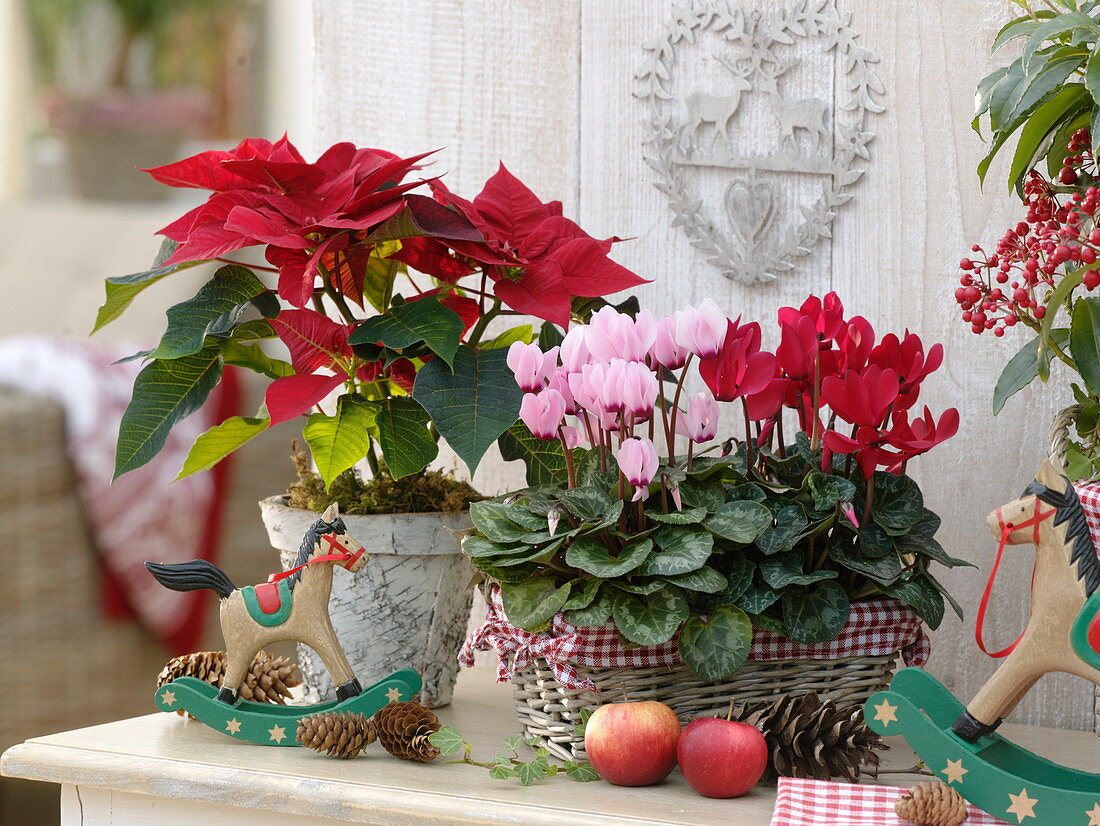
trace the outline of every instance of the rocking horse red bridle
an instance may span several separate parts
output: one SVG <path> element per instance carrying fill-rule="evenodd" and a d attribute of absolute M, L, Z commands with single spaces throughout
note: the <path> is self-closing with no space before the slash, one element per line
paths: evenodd
<path fill-rule="evenodd" d="M 1035 496 L 1033 516 L 1021 523 L 1005 522 L 1000 506 L 995 511 L 1001 532 L 1001 536 L 996 556 L 981 598 L 976 619 L 975 634 L 976 643 L 982 652 L 993 658 L 1003 658 L 1012 653 L 1026 634 L 1026 628 L 1013 643 L 1000 651 L 990 652 L 984 641 L 984 628 L 986 613 L 1001 561 L 1010 536 L 1014 532 L 1022 528 L 1033 527 L 1033 542 L 1037 547 L 1040 541 L 1039 530 L 1041 523 L 1055 514 L 1058 509 L 1052 508 L 1047 512 L 1042 511 L 1039 497 Z"/>
<path fill-rule="evenodd" d="M 307 562 L 287 570 L 270 574 L 266 580 L 270 583 L 277 582 L 290 577 L 312 564 L 327 562 L 339 563 L 343 568 L 350 570 L 364 554 L 366 548 L 360 547 L 358 551 L 352 552 L 345 549 L 336 538 L 337 534 L 330 533 L 322 535 L 321 539 L 327 542 L 332 549 L 333 553 L 312 557 Z"/>

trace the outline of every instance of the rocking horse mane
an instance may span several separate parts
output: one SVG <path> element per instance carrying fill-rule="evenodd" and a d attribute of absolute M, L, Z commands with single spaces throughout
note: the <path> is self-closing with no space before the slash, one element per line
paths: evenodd
<path fill-rule="evenodd" d="M 1066 534 L 1066 542 L 1071 545 L 1070 561 L 1077 564 L 1077 578 L 1085 584 L 1086 596 L 1091 596 L 1100 586 L 1100 562 L 1098 558 L 1084 510 L 1073 486 L 1067 479 L 1065 492 L 1060 492 L 1037 481 L 1030 483 L 1023 493 L 1035 495 L 1042 501 L 1055 508 L 1054 526 L 1067 523 Z"/>
<path fill-rule="evenodd" d="M 343 519 L 338 517 L 330 523 L 319 518 L 307 531 L 304 536 L 299 550 L 294 562 L 290 567 L 295 567 L 306 564 L 316 547 L 320 542 L 323 535 L 330 533 L 335 533 L 341 535 L 346 533 L 346 527 Z M 299 571 L 287 578 L 290 589 L 293 589 L 302 576 L 302 571 Z"/>

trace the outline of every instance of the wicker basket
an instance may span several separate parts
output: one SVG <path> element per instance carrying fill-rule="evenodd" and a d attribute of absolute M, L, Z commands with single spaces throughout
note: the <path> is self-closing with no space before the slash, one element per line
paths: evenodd
<path fill-rule="evenodd" d="M 625 691 L 631 700 L 656 700 L 671 706 L 683 723 L 698 717 L 724 715 L 731 700 L 737 703 L 767 701 L 786 693 L 816 691 L 824 699 L 832 699 L 840 705 L 857 705 L 888 685 L 898 653 L 882 656 L 861 656 L 829 660 L 750 661 L 728 682 L 718 684 L 703 682 L 685 666 L 606 668 L 575 667 L 582 678 L 592 679 L 599 692 L 568 689 L 558 683 L 545 660 L 536 658 L 530 666 L 511 677 L 517 714 L 527 737 L 535 737 L 557 757 L 567 760 L 585 760 L 583 738 L 575 735 L 582 708 L 593 709 Z"/>

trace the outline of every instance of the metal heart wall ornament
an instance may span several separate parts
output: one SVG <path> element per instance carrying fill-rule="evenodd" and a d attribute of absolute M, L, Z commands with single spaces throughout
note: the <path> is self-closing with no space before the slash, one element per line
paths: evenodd
<path fill-rule="evenodd" d="M 879 99 L 886 92 L 873 68 L 880 58 L 857 42 L 850 14 L 840 15 L 833 0 L 797 0 L 787 7 L 767 6 L 766 10 L 732 6 L 725 0 L 692 0 L 677 6 L 663 33 L 642 45 L 647 58 L 637 72 L 638 97 L 646 106 L 645 162 L 656 172 L 655 186 L 667 197 L 675 225 L 728 278 L 747 283 L 768 282 L 793 269 L 795 260 L 810 253 L 822 239 L 831 238 L 831 225 L 838 208 L 852 199 L 851 187 L 866 173 L 874 133 L 867 129 L 870 115 L 884 111 Z M 827 73 L 828 88 L 806 89 L 823 83 Z"/>

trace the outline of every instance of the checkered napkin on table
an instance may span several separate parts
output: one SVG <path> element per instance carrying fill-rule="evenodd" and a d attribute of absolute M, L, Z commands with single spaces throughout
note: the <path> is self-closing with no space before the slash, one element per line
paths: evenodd
<path fill-rule="evenodd" d="M 779 778 L 777 800 L 770 826 L 911 826 L 909 822 L 901 819 L 895 814 L 894 803 L 907 789 L 890 786 L 864 785 L 789 778 Z M 965 826 L 1008 826 L 1003 822 L 968 804 L 968 818 Z"/>

